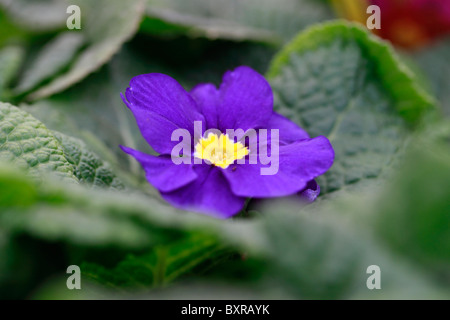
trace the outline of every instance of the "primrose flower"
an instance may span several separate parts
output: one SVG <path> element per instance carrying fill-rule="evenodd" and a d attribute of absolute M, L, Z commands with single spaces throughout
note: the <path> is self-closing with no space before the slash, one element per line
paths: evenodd
<path fill-rule="evenodd" d="M 122 150 L 131 155 L 140 163 L 145 171 L 148 182 L 158 189 L 164 199 L 176 207 L 200 212 L 220 218 L 227 218 L 239 212 L 243 208 L 247 198 L 263 198 L 287 196 L 297 194 L 307 201 L 314 201 L 320 190 L 314 179 L 328 170 L 333 165 L 334 151 L 328 139 L 322 136 L 312 138 L 296 124 L 273 111 L 273 95 L 270 85 L 260 74 L 248 67 L 242 66 L 225 73 L 222 83 L 218 89 L 212 84 L 199 84 L 188 93 L 176 80 L 166 75 L 155 73 L 140 75 L 133 78 L 122 99 L 134 115 L 142 135 L 159 156 L 149 155 L 121 145 Z"/>

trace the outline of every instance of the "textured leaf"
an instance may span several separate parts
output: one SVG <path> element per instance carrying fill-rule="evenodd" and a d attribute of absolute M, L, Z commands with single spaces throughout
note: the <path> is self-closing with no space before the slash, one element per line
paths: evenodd
<path fill-rule="evenodd" d="M 61 91 L 78 82 L 89 74 L 98 69 L 109 60 L 120 49 L 121 45 L 131 37 L 137 29 L 141 19 L 144 7 L 143 0 L 133 0 L 129 1 L 113 0 L 100 0 L 96 1 L 82 0 L 70 1 L 70 4 L 78 5 L 82 13 L 81 30 L 71 32 L 81 32 L 87 43 L 86 47 L 75 59 L 68 70 L 28 96 L 29 99 L 33 100 L 45 97 Z"/>
<path fill-rule="evenodd" d="M 74 174 L 80 182 L 94 187 L 105 188 L 110 188 L 114 190 L 121 190 L 125 188 L 123 184 L 112 171 L 111 167 L 101 159 L 94 153 L 88 150 L 87 146 L 81 140 L 67 136 L 57 132 L 53 132 L 54 135 L 62 145 L 66 159 L 74 168 Z"/>
<path fill-rule="evenodd" d="M 139 166 L 126 157 L 118 145 L 127 145 L 145 151 L 149 151 L 149 147 L 136 127 L 134 118 L 121 101 L 119 93 L 128 85 L 124 84 L 122 88 L 118 88 L 109 78 L 110 72 L 104 71 L 93 75 L 89 80 L 84 82 L 64 94 L 58 95 L 48 100 L 41 101 L 26 109 L 40 119 L 46 119 L 46 124 L 52 129 L 83 139 L 99 155 L 114 164 L 118 162 L 122 163 L 122 168 L 136 174 L 140 172 Z M 103 143 L 107 148 L 102 147 Z"/>
<path fill-rule="evenodd" d="M 41 172 L 46 171 L 54 172 L 63 177 L 71 178 L 77 181 L 73 174 L 73 168 L 64 155 L 63 149 L 60 144 L 48 129 L 39 121 L 29 114 L 7 103 L 0 103 L 0 159 L 13 162 L 18 166 L 28 169 L 31 174 L 36 175 Z"/>
<path fill-rule="evenodd" d="M 390 47 L 355 25 L 338 22 L 312 28 L 299 36 L 284 48 L 274 59 L 268 73 L 274 92 L 276 109 L 298 123 L 313 136 L 324 135 L 329 138 L 336 152 L 334 165 L 326 174 L 319 179 L 322 193 L 328 193 L 356 183 L 365 182 L 380 176 L 396 158 L 404 142 L 407 129 L 404 119 L 416 122 L 422 113 L 432 105 L 432 100 L 417 84 L 411 73 L 397 58 Z"/>
<path fill-rule="evenodd" d="M 142 27 L 144 31 L 159 33 L 163 30 L 169 33 L 182 33 L 194 36 L 202 36 L 213 39 L 220 38 L 234 40 L 253 40 L 269 42 L 288 40 L 301 29 L 313 23 L 331 18 L 332 14 L 330 9 L 323 3 L 307 0 L 281 0 L 277 1 L 265 0 L 248 0 L 244 1 L 234 0 L 194 0 L 190 1 L 176 0 L 147 0 L 147 19 Z"/>

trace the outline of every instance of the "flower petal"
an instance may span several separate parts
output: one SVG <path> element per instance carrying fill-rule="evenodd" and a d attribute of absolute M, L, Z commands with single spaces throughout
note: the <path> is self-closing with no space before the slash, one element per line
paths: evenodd
<path fill-rule="evenodd" d="M 301 201 L 308 203 L 313 203 L 320 193 L 320 187 L 315 180 L 310 180 L 312 181 L 309 181 L 304 189 L 298 193 L 298 197 L 299 196 Z"/>
<path fill-rule="evenodd" d="M 172 149 L 179 141 L 171 141 L 172 132 L 176 129 L 187 129 L 193 138 L 194 136 L 194 121 L 200 121 L 204 122 L 204 117 L 197 109 L 196 103 L 177 81 L 167 75 L 154 73 L 135 76 L 130 82 L 130 86 L 126 91 L 126 99 L 123 100 L 133 113 L 135 117 L 142 135 L 156 152 L 163 154 L 170 154 Z"/>
<path fill-rule="evenodd" d="M 218 126 L 218 109 L 220 106 L 220 99 L 219 92 L 214 84 L 208 83 L 200 84 L 194 87 L 190 92 L 191 96 L 193 97 L 196 102 L 200 112 L 203 114 L 206 120 L 206 129 L 212 128 L 217 130 Z"/>
<path fill-rule="evenodd" d="M 309 135 L 305 130 L 301 128 L 295 123 L 283 116 L 273 111 L 272 117 L 270 119 L 266 128 L 268 131 L 272 129 L 279 129 L 279 141 L 281 145 L 289 144 L 298 141 L 298 140 L 309 139 Z"/>
<path fill-rule="evenodd" d="M 194 171 L 192 165 L 182 164 L 177 165 L 173 163 L 170 156 L 157 156 L 149 155 L 127 147 L 120 146 L 123 151 L 133 156 L 141 165 L 145 171 L 148 182 L 160 191 L 167 192 L 173 191 L 186 185 L 197 179 L 197 175 Z"/>
<path fill-rule="evenodd" d="M 200 212 L 219 218 L 228 218 L 239 212 L 243 207 L 245 203 L 245 198 L 237 196 L 232 193 L 228 182 L 223 175 L 220 168 L 203 164 L 201 165 L 195 165 L 194 169 L 198 177 L 195 181 L 179 189 L 169 193 L 161 193 L 164 199 L 178 208 Z"/>
<path fill-rule="evenodd" d="M 223 171 L 225 176 L 229 182 L 233 193 L 239 196 L 246 197 L 273 197 L 290 195 L 298 192 L 305 188 L 309 181 L 324 173 L 332 166 L 334 158 L 334 151 L 328 139 L 322 136 L 311 139 L 301 140 L 291 144 L 279 147 L 279 157 L 277 162 L 274 158 L 274 164 L 278 163 L 278 172 L 273 175 L 261 175 L 260 169 L 270 167 L 270 165 L 262 165 L 259 160 L 257 164 L 238 164 L 232 165 Z"/>
<path fill-rule="evenodd" d="M 265 127 L 272 116 L 273 104 L 273 96 L 271 88 L 269 84 L 264 77 L 249 67 L 241 66 L 232 71 L 228 71 L 223 77 L 223 81 L 219 88 L 220 100 L 220 105 L 218 108 L 218 129 L 224 132 L 228 129 L 241 129 L 245 130 L 254 128 Z"/>
<path fill-rule="evenodd" d="M 232 71 L 225 73 L 222 84 L 218 90 L 213 84 L 208 83 L 198 85 L 191 90 L 191 95 L 197 103 L 199 110 L 206 118 L 206 129 L 218 129 L 225 133 L 227 129 L 243 129 L 244 131 L 260 127 L 265 127 L 272 116 L 273 102 L 273 94 L 270 86 L 263 76 L 250 68 L 245 66 L 241 66 Z"/>

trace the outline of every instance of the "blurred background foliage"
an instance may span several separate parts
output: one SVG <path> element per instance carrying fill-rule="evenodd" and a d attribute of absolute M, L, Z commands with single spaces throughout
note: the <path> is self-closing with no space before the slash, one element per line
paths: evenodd
<path fill-rule="evenodd" d="M 0 298 L 76 299 L 105 298 L 187 299 L 253 298 L 292 299 L 448 299 L 450 295 L 450 132 L 449 75 L 448 4 L 444 1 L 427 1 L 427 14 L 418 15 L 425 1 L 301 0 L 72 0 L 0 0 Z M 245 64 L 266 75 L 274 91 L 275 109 L 305 128 L 312 136 L 327 135 L 336 150 L 335 166 L 318 180 L 323 193 L 314 204 L 306 206 L 286 199 L 253 201 L 237 217 L 224 221 L 174 209 L 165 203 L 146 181 L 140 166 L 117 147 L 121 144 L 152 153 L 138 131 L 135 121 L 119 97 L 134 75 L 153 72 L 168 73 L 188 89 L 201 82 L 220 83 L 223 72 Z M 382 40 L 360 27 L 342 19 L 365 22 L 365 8 L 372 3 L 382 7 Z M 82 267 L 82 290 L 67 290 L 65 269 L 72 264 Z M 72 3 L 81 7 L 81 30 L 66 29 L 67 9 Z M 367 266 L 378 265 L 381 269 L 381 290 L 367 290 Z M 415 31 L 414 36 L 401 36 Z"/>

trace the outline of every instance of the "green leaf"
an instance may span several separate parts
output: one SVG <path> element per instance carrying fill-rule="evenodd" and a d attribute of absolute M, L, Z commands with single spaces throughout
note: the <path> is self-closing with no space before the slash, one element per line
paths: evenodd
<path fill-rule="evenodd" d="M 16 94 L 21 94 L 34 88 L 46 80 L 63 70 L 72 60 L 83 44 L 84 40 L 82 33 L 68 31 L 60 34 L 56 38 L 52 40 L 43 47 L 32 62 L 30 66 L 27 67 L 20 80 L 18 85 L 14 90 Z"/>
<path fill-rule="evenodd" d="M 125 2 L 120 0 L 100 0 L 96 1 L 82 0 L 70 1 L 70 4 L 78 5 L 81 10 L 81 30 L 74 30 L 70 32 L 81 32 L 87 43 L 86 46 L 75 59 L 68 70 L 37 90 L 28 95 L 27 99 L 34 100 L 49 96 L 63 90 L 80 81 L 88 75 L 98 69 L 109 60 L 120 48 L 124 42 L 131 38 L 138 28 L 143 12 L 144 7 L 143 0 L 133 0 Z M 46 57 L 39 57 L 43 60 L 49 60 L 52 58 Z M 35 75 L 33 78 L 43 78 L 43 75 Z M 36 67 L 36 72 L 42 72 L 42 69 Z M 53 50 L 47 54 L 55 55 Z M 69 55 L 74 50 L 69 50 Z M 66 62 L 67 57 L 61 62 Z M 47 71 L 44 75 L 48 76 Z M 101 11 L 101 15 L 97 14 Z"/>
<path fill-rule="evenodd" d="M 313 211 L 298 213 L 298 208 L 283 203 L 279 206 L 266 208 L 266 212 L 254 221 L 236 220 L 220 221 L 196 214 L 176 210 L 156 200 L 128 194 L 107 192 L 100 190 L 87 190 L 76 185 L 63 185 L 60 181 L 46 180 L 45 185 L 40 185 L 21 173 L 0 165 L 0 187 L 9 185 L 12 180 L 17 181 L 16 191 L 9 196 L 0 194 L 0 207 L 7 208 L 0 211 L 0 225 L 9 233 L 26 235 L 55 243 L 66 243 L 84 247 L 94 255 L 99 248 L 110 246 L 132 250 L 139 248 L 147 253 L 137 252 L 118 262 L 106 265 L 105 251 L 94 259 L 82 255 L 73 257 L 70 263 L 78 264 L 85 260 L 83 267 L 89 276 L 116 290 L 123 287 L 134 288 L 165 284 L 191 271 L 205 261 L 216 258 L 217 248 L 238 248 L 259 263 L 251 265 L 258 275 L 265 269 L 265 277 L 248 289 L 257 288 L 258 293 L 266 297 L 273 297 L 281 291 L 292 298 L 402 298 L 443 298 L 445 292 L 429 281 L 427 273 L 417 271 L 416 267 L 389 255 L 385 249 L 370 236 L 374 224 L 358 225 L 342 218 L 348 210 L 363 215 L 363 211 L 377 209 L 376 205 L 368 207 L 366 201 L 363 206 L 340 207 L 330 201 Z M 380 265 L 382 272 L 383 296 L 368 291 L 366 284 L 368 266 L 373 264 Z M 68 246 L 64 250 L 74 253 L 74 247 Z"/>
<path fill-rule="evenodd" d="M 80 182 L 95 188 L 109 188 L 115 190 L 121 190 L 125 188 L 124 184 L 117 177 L 112 170 L 109 164 L 105 162 L 94 153 L 89 150 L 83 141 L 57 132 L 53 132 L 54 135 L 61 144 L 63 148 L 65 157 L 74 168 L 74 174 Z"/>
<path fill-rule="evenodd" d="M 73 174 L 73 167 L 65 158 L 63 149 L 60 144 L 48 129 L 39 121 L 29 114 L 9 104 L 0 102 L 0 159 L 10 161 L 23 168 L 28 169 L 29 173 L 36 176 L 45 171 L 53 172 L 62 177 L 77 180 Z"/>
<path fill-rule="evenodd" d="M 7 253 L 9 241 L 9 236 L 6 231 L 1 228 L 0 229 L 0 283 L 4 283 L 2 282 L 5 281 L 5 275 L 7 274 L 6 269 L 7 271 L 7 259 L 8 251 Z"/>
<path fill-rule="evenodd" d="M 24 54 L 23 48 L 16 46 L 9 46 L 1 49 L 0 52 L 0 99 L 5 99 L 5 95 L 6 96 L 10 94 L 6 91 L 17 73 L 23 58 Z"/>
<path fill-rule="evenodd" d="M 67 266 L 74 263 L 80 264 L 83 256 L 87 253 L 96 255 L 103 251 L 103 257 L 112 255 L 105 252 L 107 248 L 116 248 L 112 252 L 116 255 L 120 254 L 120 249 L 135 250 L 150 246 L 155 241 L 147 229 L 123 217 L 117 217 L 99 214 L 94 208 L 86 208 L 83 200 L 78 194 L 80 189 L 70 189 L 74 184 L 62 183 L 59 179 L 55 181 L 49 177 L 44 178 L 45 174 L 40 175 L 41 181 L 39 182 L 8 164 L 0 163 L 0 238 L 4 230 L 6 239 L 0 239 L 0 271 L 0 298 L 24 298 L 39 284 L 51 274 L 64 274 Z M 66 201 L 69 195 L 74 202 Z"/>
<path fill-rule="evenodd" d="M 67 206 L 61 205 L 56 209 L 49 206 L 43 205 L 18 214 L 12 210 L 6 211 L 0 218 L 1 223 L 8 229 L 13 230 L 17 233 L 24 233 L 39 239 L 54 242 L 60 241 L 72 244 L 88 246 L 94 247 L 107 245 L 134 249 L 148 246 L 151 242 L 151 238 L 146 230 L 129 221 L 101 215 L 86 215 L 80 210 Z"/>
<path fill-rule="evenodd" d="M 3 47 L 3 46 L 16 45 L 26 39 L 27 39 L 28 35 L 26 31 L 22 29 L 12 22 L 11 19 L 3 9 L 2 11 L 1 4 L 2 0 L 0 0 L 0 46 Z"/>
<path fill-rule="evenodd" d="M 449 285 L 450 248 L 450 124 L 447 120 L 442 122 L 430 124 L 429 128 L 418 133 L 417 137 L 410 147 L 398 176 L 376 200 L 378 207 L 379 215 L 375 216 L 369 223 L 376 226 L 376 231 L 380 240 L 391 247 L 396 254 L 400 254 L 409 258 L 416 263 L 424 266 L 427 270 L 440 269 L 445 276 Z"/>
<path fill-rule="evenodd" d="M 158 34 L 175 34 L 180 33 L 195 37 L 203 36 L 210 39 L 249 40 L 260 41 L 272 43 L 281 42 L 289 39 L 300 30 L 313 23 L 329 19 L 333 16 L 330 9 L 326 4 L 308 0 L 280 0 L 276 2 L 269 0 L 248 0 L 244 1 L 228 0 L 194 0 L 189 2 L 181 0 L 147 0 L 147 18 L 144 22 L 142 29 L 147 32 Z"/>
<path fill-rule="evenodd" d="M 341 22 L 334 22 L 312 28 L 301 34 L 289 44 L 275 57 L 267 74 L 274 92 L 276 110 L 289 117 L 300 125 L 313 136 L 323 135 L 329 138 L 335 150 L 335 161 L 333 166 L 319 181 L 323 194 L 335 191 L 357 183 L 366 183 L 382 175 L 398 156 L 408 130 L 405 120 L 416 122 L 424 111 L 431 108 L 433 100 L 419 87 L 412 74 L 398 59 L 389 45 L 379 40 L 358 26 Z"/>
<path fill-rule="evenodd" d="M 430 80 L 433 92 L 437 97 L 443 109 L 443 113 L 448 117 L 450 116 L 450 94 L 448 89 L 450 86 L 450 80 L 448 76 L 450 73 L 450 68 L 448 64 L 448 58 L 450 55 L 450 39 L 445 39 L 438 43 L 437 43 L 430 47 L 426 47 L 417 52 L 413 53 L 412 57 L 416 60 L 419 65 Z"/>
<path fill-rule="evenodd" d="M 0 0 L 0 7 L 3 8 L 13 21 L 21 27 L 33 32 L 51 31 L 59 29 L 64 26 L 67 18 L 66 10 L 69 5 L 70 1 L 52 0 Z"/>
<path fill-rule="evenodd" d="M 39 233 L 40 237 L 70 239 L 72 234 L 77 234 L 76 241 L 80 243 L 89 243 L 91 237 L 102 237 L 102 232 L 95 233 L 95 228 L 87 227 L 89 219 L 97 220 L 108 219 L 115 221 L 128 221 L 139 229 L 146 228 L 148 235 L 158 237 L 162 244 L 172 241 L 183 235 L 198 231 L 204 234 L 219 237 L 225 243 L 236 245 L 245 243 L 247 249 L 256 252 L 259 248 L 255 243 L 259 238 L 252 230 L 253 223 L 245 221 L 225 221 L 198 214 L 177 210 L 158 198 L 146 197 L 138 193 L 122 192 L 100 189 L 90 189 L 78 184 L 68 184 L 56 179 L 46 176 L 44 185 L 19 171 L 9 164 L 1 163 L 0 168 L 0 186 L 8 192 L 0 193 L 0 202 L 2 221 L 1 226 L 9 225 L 11 230 L 19 230 L 24 226 Z M 113 236 L 112 231 L 110 241 L 120 244 L 122 238 Z M 75 221 L 78 215 L 82 223 L 79 227 Z M 89 237 L 80 236 L 85 232 L 89 233 Z M 54 221 L 53 224 L 46 224 L 46 221 Z M 140 245 L 145 247 L 146 243 L 142 241 Z M 59 213 L 59 218 L 51 218 Z M 136 232 L 136 238 L 142 232 Z M 98 226 L 102 231 L 100 222 Z M 21 214 L 16 213 L 21 210 Z"/>
<path fill-rule="evenodd" d="M 29 250 L 33 244 L 42 242 L 59 251 L 58 255 L 64 260 L 63 265 L 75 264 L 80 265 L 84 260 L 108 268 L 104 263 L 113 255 L 118 260 L 125 250 L 129 253 L 136 252 L 136 265 L 156 255 L 158 267 L 166 266 L 163 274 L 158 275 L 157 281 L 169 282 L 210 259 L 219 248 L 214 246 L 225 247 L 248 241 L 239 241 L 252 236 L 246 225 L 236 225 L 204 216 L 176 210 L 157 199 L 141 196 L 135 193 L 105 191 L 101 189 L 88 190 L 80 185 L 69 184 L 47 177 L 44 183 L 38 183 L 9 164 L 0 164 L 0 188 L 7 190 L 0 193 L 0 227 L 15 237 L 14 241 L 26 238 L 24 250 Z M 53 266 L 39 278 L 32 280 L 39 283 L 56 271 Z M 45 256 L 49 251 L 49 247 L 41 253 L 36 251 L 35 261 L 39 261 L 39 255 Z M 14 268 L 7 270 L 6 278 L 14 275 Z M 198 239 L 195 235 L 205 235 Z M 155 251 L 150 251 L 156 244 Z M 193 238 L 186 239 L 191 234 Z M 148 251 L 148 255 L 141 254 Z M 58 272 L 65 272 L 63 268 Z"/>
<path fill-rule="evenodd" d="M 54 132 L 62 131 L 69 136 L 79 138 L 85 143 L 86 143 L 89 149 L 94 151 L 102 159 L 116 167 L 117 159 L 110 149 L 96 136 L 94 132 L 80 128 L 74 118 L 79 119 L 73 115 L 67 114 L 67 110 L 64 105 L 50 103 L 46 100 L 41 100 L 37 104 L 29 105 L 22 104 L 21 109 L 33 115 L 38 119 L 45 119 L 45 125 Z M 80 123 L 86 123 L 82 119 L 80 119 Z"/>
<path fill-rule="evenodd" d="M 363 228 L 341 217 L 346 214 L 345 210 L 360 214 L 368 208 L 364 206 L 340 206 L 333 200 L 313 211 L 305 211 L 298 214 L 296 206 L 282 203 L 268 207 L 264 225 L 267 238 L 268 253 L 264 260 L 268 267 L 267 277 L 278 280 L 295 298 L 308 299 L 325 299 L 372 298 L 396 299 L 445 298 L 445 291 L 438 283 L 430 281 L 427 274 L 408 261 L 392 256 L 387 248 L 380 245 L 371 235 L 371 228 L 368 224 Z M 367 268 L 372 265 L 378 265 L 381 270 L 381 290 L 369 290 L 366 285 L 368 277 Z"/>
<path fill-rule="evenodd" d="M 82 272 L 85 277 L 106 286 L 118 289 L 123 288 L 133 289 L 148 288 L 163 286 L 190 272 L 208 259 L 215 258 L 224 253 L 223 246 L 219 245 L 216 238 L 199 234 L 195 234 L 169 244 L 156 246 L 148 253 L 140 255 L 129 255 L 116 266 L 110 270 L 97 264 L 89 263 L 83 263 L 81 266 Z"/>
<path fill-rule="evenodd" d="M 140 165 L 125 155 L 118 145 L 124 145 L 150 153 L 151 149 L 141 135 L 135 123 L 135 119 L 121 100 L 119 93 L 125 90 L 128 84 L 122 81 L 123 85 L 120 89 L 112 80 L 108 71 L 103 71 L 92 75 L 89 79 L 63 94 L 57 95 L 48 100 L 42 100 L 26 109 L 38 118 L 45 119 L 47 125 L 52 129 L 82 139 L 86 142 L 89 148 L 114 165 L 121 163 L 121 168 L 138 176 L 141 172 Z"/>
<path fill-rule="evenodd" d="M 29 170 L 36 175 L 44 170 L 49 171 L 55 171 L 82 183 L 96 188 L 105 187 L 117 190 L 124 189 L 124 185 L 112 171 L 108 163 L 103 162 L 96 154 L 88 150 L 86 146 L 81 140 L 67 136 L 57 132 L 51 132 L 44 125 L 27 113 L 9 104 L 0 104 L 0 126 L 2 130 L 0 138 L 0 158 L 12 161 Z"/>
<path fill-rule="evenodd" d="M 299 208 L 282 203 L 267 209 L 270 214 L 266 221 L 269 249 L 272 253 L 268 259 L 275 262 L 269 274 L 279 274 L 282 281 L 289 285 L 293 293 L 304 298 L 374 298 L 389 299 L 408 298 L 445 299 L 449 294 L 448 287 L 450 256 L 449 212 L 450 208 L 449 180 L 450 168 L 450 127 L 448 122 L 431 124 L 426 130 L 419 131 L 409 145 L 399 170 L 389 184 L 384 184 L 382 189 L 373 185 L 368 189 L 314 204 L 299 212 Z M 378 265 L 381 269 L 382 290 L 369 291 L 365 286 L 365 270 L 370 265 Z"/>
<path fill-rule="evenodd" d="M 38 239 L 50 241 L 63 241 L 74 244 L 96 246 L 112 245 L 131 248 L 141 248 L 149 245 L 152 240 L 147 230 L 123 216 L 119 216 L 100 214 L 99 204 L 90 207 L 93 203 L 89 203 L 89 198 L 93 196 L 93 190 L 89 191 L 75 184 L 67 184 L 43 174 L 45 183 L 39 183 L 10 164 L 0 163 L 0 186 L 2 190 L 0 197 L 0 225 L 7 230 L 16 234 L 26 233 Z M 121 196 L 117 192 L 107 193 L 110 198 Z M 122 195 L 122 199 L 128 196 Z"/>

